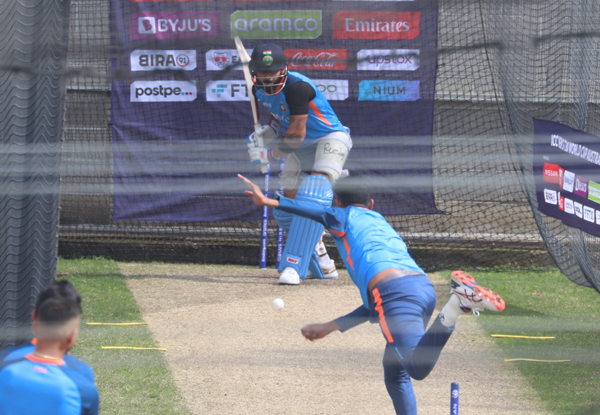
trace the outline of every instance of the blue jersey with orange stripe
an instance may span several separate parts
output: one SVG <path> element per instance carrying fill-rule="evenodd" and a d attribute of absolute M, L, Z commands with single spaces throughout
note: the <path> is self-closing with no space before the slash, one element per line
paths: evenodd
<path fill-rule="evenodd" d="M 316 96 L 313 100 L 309 102 L 309 111 L 306 126 L 306 135 L 299 147 L 305 147 L 316 143 L 318 139 L 330 133 L 337 131 L 346 131 L 325 97 L 322 93 L 308 77 L 296 72 L 288 72 L 288 78 L 284 87 L 281 92 L 275 95 L 268 95 L 261 89 L 255 89 L 255 95 L 259 101 L 263 103 L 270 113 L 288 129 L 290 122 L 290 113 L 288 104 L 286 100 L 286 94 L 290 86 L 297 82 L 303 81 L 307 83 L 314 89 Z"/>
<path fill-rule="evenodd" d="M 93 372 L 87 364 L 71 357 L 69 365 L 62 359 L 42 358 L 29 353 L 25 356 L 0 362 L 0 415 L 21 415 L 38 413 L 52 415 L 97 415 L 99 410 L 99 399 L 97 390 L 93 380 Z M 20 353 L 32 346 L 12 348 L 3 358 L 15 357 Z"/>
<path fill-rule="evenodd" d="M 324 225 L 331 233 L 350 276 L 360 292 L 365 307 L 369 309 L 368 288 L 369 281 L 378 273 L 390 268 L 419 272 L 425 275 L 425 273 L 417 264 L 408 253 L 406 244 L 381 214 L 365 208 L 354 206 L 343 208 L 324 207 L 314 203 L 289 199 L 282 196 L 278 196 L 280 202 L 278 209 L 314 220 Z"/>

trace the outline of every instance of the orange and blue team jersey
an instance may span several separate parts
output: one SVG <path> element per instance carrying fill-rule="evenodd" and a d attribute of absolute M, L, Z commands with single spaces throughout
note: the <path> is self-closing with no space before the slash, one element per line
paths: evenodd
<path fill-rule="evenodd" d="M 97 389 L 94 383 L 94 374 L 92 369 L 85 363 L 69 355 L 62 359 L 48 359 L 33 355 L 34 345 L 29 345 L 14 347 L 0 351 L 0 415 L 42 414 L 55 415 L 97 415 L 99 410 L 99 398 Z"/>
<path fill-rule="evenodd" d="M 406 244 L 381 214 L 365 208 L 354 206 L 343 208 L 321 206 L 315 203 L 289 199 L 280 195 L 278 209 L 311 219 L 324 225 L 331 233 L 349 274 L 359 291 L 365 308 L 370 309 L 368 293 L 368 283 L 378 273 L 390 268 L 425 273 L 409 255 Z"/>
<path fill-rule="evenodd" d="M 288 73 L 288 78 L 282 92 L 275 95 L 268 95 L 261 89 L 255 89 L 254 93 L 256 97 L 269 111 L 276 119 L 282 123 L 286 130 L 289 128 L 290 118 L 290 110 L 286 98 L 286 94 L 290 86 L 297 82 L 303 81 L 309 84 L 315 92 L 316 96 L 313 100 L 309 102 L 309 111 L 306 126 L 306 135 L 299 147 L 306 147 L 315 144 L 319 138 L 336 131 L 347 131 L 341 123 L 327 100 L 323 94 L 308 77 L 292 71 Z"/>

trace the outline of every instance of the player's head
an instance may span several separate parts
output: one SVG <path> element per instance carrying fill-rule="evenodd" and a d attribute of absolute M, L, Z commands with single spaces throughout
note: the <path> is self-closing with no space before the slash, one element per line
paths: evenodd
<path fill-rule="evenodd" d="M 367 179 L 361 176 L 352 174 L 348 176 L 338 179 L 335 183 L 334 188 L 334 192 L 340 205 L 344 207 L 352 205 L 359 205 L 371 208 L 371 186 Z"/>
<path fill-rule="evenodd" d="M 37 338 L 43 340 L 62 340 L 74 336 L 76 340 L 82 311 L 81 304 L 81 297 L 70 282 L 63 280 L 53 282 L 50 286 L 43 290 L 38 297 L 35 309 L 33 316 L 34 320 L 34 330 Z"/>
<path fill-rule="evenodd" d="M 254 48 L 249 65 L 250 70 L 254 78 L 255 86 L 261 89 L 268 95 L 277 95 L 283 88 L 287 79 L 287 60 L 282 49 L 278 45 L 271 43 L 265 43 Z"/>

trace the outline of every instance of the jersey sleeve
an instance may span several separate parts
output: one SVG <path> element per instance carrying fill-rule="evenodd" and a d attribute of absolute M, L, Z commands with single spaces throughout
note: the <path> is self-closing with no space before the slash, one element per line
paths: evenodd
<path fill-rule="evenodd" d="M 312 86 L 306 82 L 302 81 L 298 81 L 289 86 L 285 94 L 285 98 L 289 108 L 290 115 L 307 115 L 309 112 L 309 103 L 316 97 L 316 93 Z"/>
<path fill-rule="evenodd" d="M 356 326 L 366 322 L 369 320 L 370 310 L 362 305 L 357 308 L 357 309 L 346 315 L 338 318 L 334 320 L 340 328 L 340 332 L 344 332 Z"/>
<path fill-rule="evenodd" d="M 331 229 L 344 232 L 347 221 L 347 215 L 345 209 L 326 207 L 313 202 L 295 200 L 287 198 L 283 196 L 278 196 L 279 201 L 279 205 L 278 209 L 310 219 L 322 224 L 328 229 Z"/>

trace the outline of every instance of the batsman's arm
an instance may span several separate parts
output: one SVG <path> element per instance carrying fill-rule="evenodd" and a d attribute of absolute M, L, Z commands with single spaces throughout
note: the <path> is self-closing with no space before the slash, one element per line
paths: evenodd
<path fill-rule="evenodd" d="M 290 123 L 287 132 L 279 144 L 279 146 L 273 150 L 273 155 L 278 158 L 282 158 L 291 153 L 300 146 L 306 135 L 306 122 L 308 118 L 308 114 L 304 115 L 290 115 Z"/>

